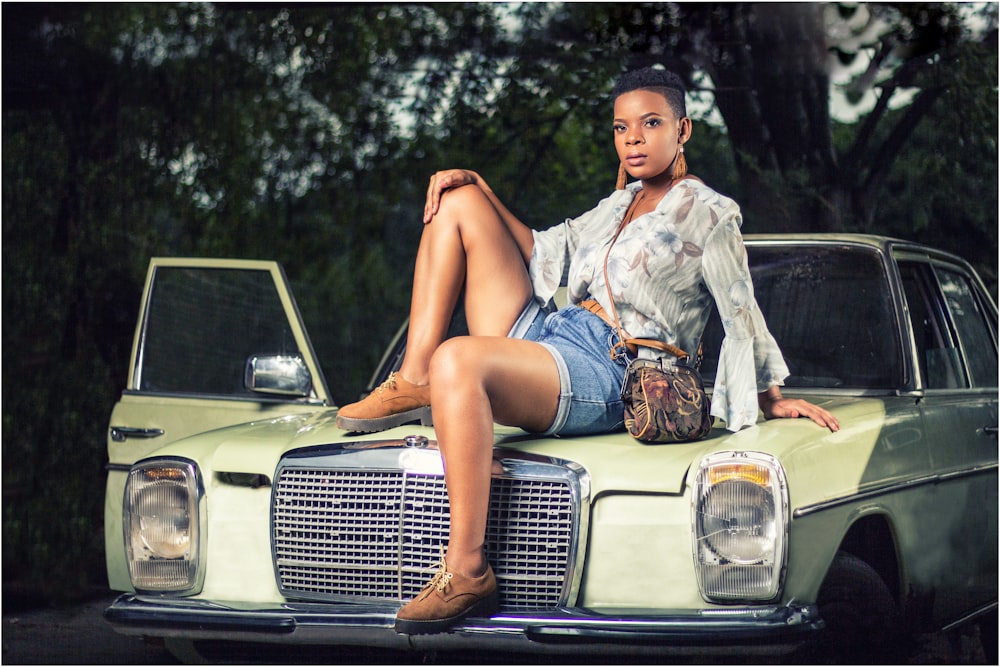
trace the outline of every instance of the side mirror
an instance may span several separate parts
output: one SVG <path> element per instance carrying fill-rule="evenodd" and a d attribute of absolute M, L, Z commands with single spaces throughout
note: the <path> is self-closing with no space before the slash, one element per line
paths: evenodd
<path fill-rule="evenodd" d="M 254 355 L 247 360 L 244 379 L 245 388 L 252 392 L 287 396 L 308 397 L 312 391 L 311 375 L 302 358 L 296 355 Z"/>

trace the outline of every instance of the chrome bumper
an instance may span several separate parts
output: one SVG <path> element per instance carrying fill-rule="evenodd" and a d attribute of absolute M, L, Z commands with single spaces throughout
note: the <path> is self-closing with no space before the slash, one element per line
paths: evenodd
<path fill-rule="evenodd" d="M 584 653 L 635 654 L 716 654 L 739 653 L 780 654 L 794 650 L 824 626 L 814 606 L 744 607 L 658 614 L 614 610 L 614 615 L 579 609 L 497 615 L 489 619 L 469 619 L 449 632 L 432 635 L 399 635 L 393 629 L 397 605 L 290 603 L 269 607 L 190 600 L 153 598 L 124 593 L 104 613 L 105 619 L 121 634 L 199 640 L 247 641 L 304 645 L 352 645 L 416 651 L 432 650 L 491 649 L 529 653 L 564 654 Z"/>

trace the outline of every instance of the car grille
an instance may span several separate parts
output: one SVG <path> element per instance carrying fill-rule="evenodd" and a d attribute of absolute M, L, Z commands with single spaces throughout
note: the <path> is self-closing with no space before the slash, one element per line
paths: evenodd
<path fill-rule="evenodd" d="M 430 579 L 448 538 L 449 506 L 443 475 L 397 469 L 376 470 L 359 467 L 340 469 L 297 464 L 293 459 L 279 466 L 272 502 L 272 547 L 279 587 L 285 597 L 330 600 L 407 600 L 415 596 Z M 565 602 L 575 549 L 580 501 L 578 486 L 562 465 L 530 464 L 531 475 L 507 474 L 492 479 L 485 551 L 497 577 L 501 606 L 508 609 L 552 608 Z"/>

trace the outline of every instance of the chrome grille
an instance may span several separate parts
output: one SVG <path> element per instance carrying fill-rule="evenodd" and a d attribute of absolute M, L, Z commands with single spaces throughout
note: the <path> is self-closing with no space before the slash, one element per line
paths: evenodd
<path fill-rule="evenodd" d="M 272 548 L 279 588 L 287 598 L 337 600 L 409 600 L 428 582 L 448 538 L 449 506 L 443 475 L 397 469 L 362 469 L 359 464 L 342 468 L 317 467 L 322 457 L 314 457 L 306 466 L 291 458 L 278 467 L 272 503 Z M 505 461 L 505 475 L 492 480 L 487 530 L 486 554 L 497 576 L 501 605 L 507 609 L 552 608 L 564 602 L 577 536 L 579 491 L 565 466 L 529 463 L 530 476 Z M 336 465 L 348 457 L 330 457 Z"/>

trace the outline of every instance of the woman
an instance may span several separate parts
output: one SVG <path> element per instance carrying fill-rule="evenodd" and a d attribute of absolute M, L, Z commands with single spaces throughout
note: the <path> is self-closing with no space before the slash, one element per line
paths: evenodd
<path fill-rule="evenodd" d="M 783 398 L 778 385 L 789 373 L 754 301 L 740 230 L 739 206 L 685 173 L 683 146 L 690 138 L 693 125 L 686 115 L 683 84 L 674 73 L 650 68 L 624 74 L 614 89 L 614 142 L 625 172 L 639 181 L 615 192 L 588 213 L 542 232 L 534 232 L 514 217 L 477 173 L 465 170 L 440 171 L 430 179 L 423 219 L 425 224 L 417 254 L 406 353 L 399 371 L 363 400 L 340 409 L 338 425 L 351 431 L 376 431 L 429 416 L 431 406 L 449 494 L 451 517 L 449 543 L 438 572 L 425 589 L 397 613 L 396 631 L 409 634 L 440 632 L 470 614 L 490 614 L 496 607 L 496 580 L 483 552 L 489 498 L 494 423 L 517 426 L 532 432 L 566 435 L 613 431 L 623 426 L 623 407 L 619 394 L 628 360 L 610 353 L 619 339 L 603 311 L 612 312 L 604 275 L 608 276 L 622 328 L 632 337 L 656 339 L 695 351 L 714 301 L 726 328 L 711 409 L 733 431 L 756 422 L 759 407 L 767 418 L 804 416 L 834 431 L 840 427 L 828 411 L 801 400 Z M 445 339 L 448 324 L 462 290 L 470 336 Z M 568 306 L 551 314 L 540 308 L 555 292 L 568 264 Z"/>

